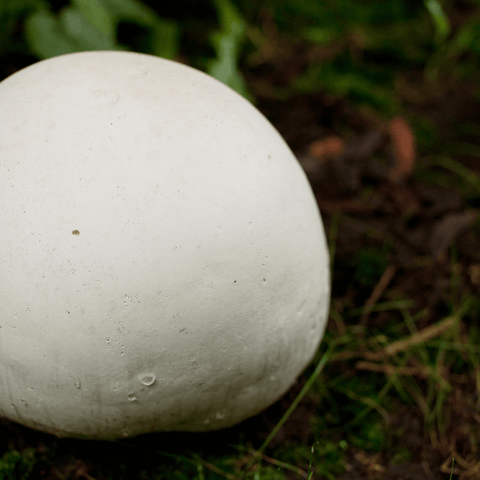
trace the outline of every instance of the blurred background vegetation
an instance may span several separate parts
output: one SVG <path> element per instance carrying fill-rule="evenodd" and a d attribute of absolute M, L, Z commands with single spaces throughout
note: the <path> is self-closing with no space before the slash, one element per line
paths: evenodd
<path fill-rule="evenodd" d="M 179 0 L 171 3 L 148 0 L 1 0 L 0 5 L 0 57 L 3 65 L 16 64 L 11 58 L 23 58 L 25 64 L 71 52 L 91 50 L 130 50 L 178 60 L 205 71 L 224 82 L 254 102 L 256 94 L 247 88 L 244 75 L 276 69 L 287 61 L 291 65 L 287 76 L 269 85 L 269 96 L 284 98 L 299 91 L 305 93 L 321 90 L 344 97 L 353 102 L 367 104 L 388 115 L 395 114 L 399 107 L 393 92 L 398 72 L 422 70 L 425 79 L 433 80 L 445 74 L 461 80 L 478 70 L 480 55 L 480 15 L 472 15 L 467 22 L 450 14 L 459 3 L 466 12 L 480 5 L 480 0 L 391 0 L 387 1 L 337 0 L 253 0 Z M 256 85 L 265 94 L 266 85 Z M 14 72 L 6 71 L 3 76 Z"/>

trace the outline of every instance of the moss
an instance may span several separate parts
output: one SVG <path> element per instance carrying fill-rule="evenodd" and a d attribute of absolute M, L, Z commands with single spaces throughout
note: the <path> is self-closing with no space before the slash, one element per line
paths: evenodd
<path fill-rule="evenodd" d="M 0 460 L 0 480 L 27 480 L 29 479 L 36 461 L 34 448 L 29 448 L 20 453 L 16 450 L 12 450 L 5 453 Z"/>

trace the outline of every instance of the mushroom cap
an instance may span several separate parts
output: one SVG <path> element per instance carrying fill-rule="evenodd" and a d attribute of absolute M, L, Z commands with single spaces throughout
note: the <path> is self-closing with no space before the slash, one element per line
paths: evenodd
<path fill-rule="evenodd" d="M 61 436 L 110 440 L 156 431 L 203 431 L 226 428 L 262 411 L 285 393 L 315 354 L 324 333 L 330 297 L 329 260 L 322 221 L 305 174 L 281 136 L 254 106 L 222 83 L 190 67 L 153 56 L 128 52 L 97 51 L 69 54 L 41 61 L 20 71 L 0 83 L 0 223 L 3 229 L 0 238 L 0 415 L 27 426 Z"/>

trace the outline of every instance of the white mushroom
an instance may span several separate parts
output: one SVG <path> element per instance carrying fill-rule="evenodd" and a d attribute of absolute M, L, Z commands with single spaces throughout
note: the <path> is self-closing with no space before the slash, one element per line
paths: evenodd
<path fill-rule="evenodd" d="M 313 357 L 324 332 L 330 296 L 327 245 L 317 206 L 303 171 L 277 131 L 249 102 L 218 81 L 190 67 L 148 55 L 106 51 L 69 54 L 36 63 L 0 82 L 0 264 L 0 414 L 24 425 L 63 436 L 90 438 L 119 438 L 155 431 L 202 431 L 229 427 L 265 409 L 285 393 Z"/>

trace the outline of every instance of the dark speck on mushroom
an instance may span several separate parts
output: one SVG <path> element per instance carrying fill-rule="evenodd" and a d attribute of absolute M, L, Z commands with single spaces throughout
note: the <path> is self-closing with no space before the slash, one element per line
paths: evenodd
<path fill-rule="evenodd" d="M 81 233 L 77 230 L 73 230 L 72 233 L 74 235 L 78 235 Z"/>

